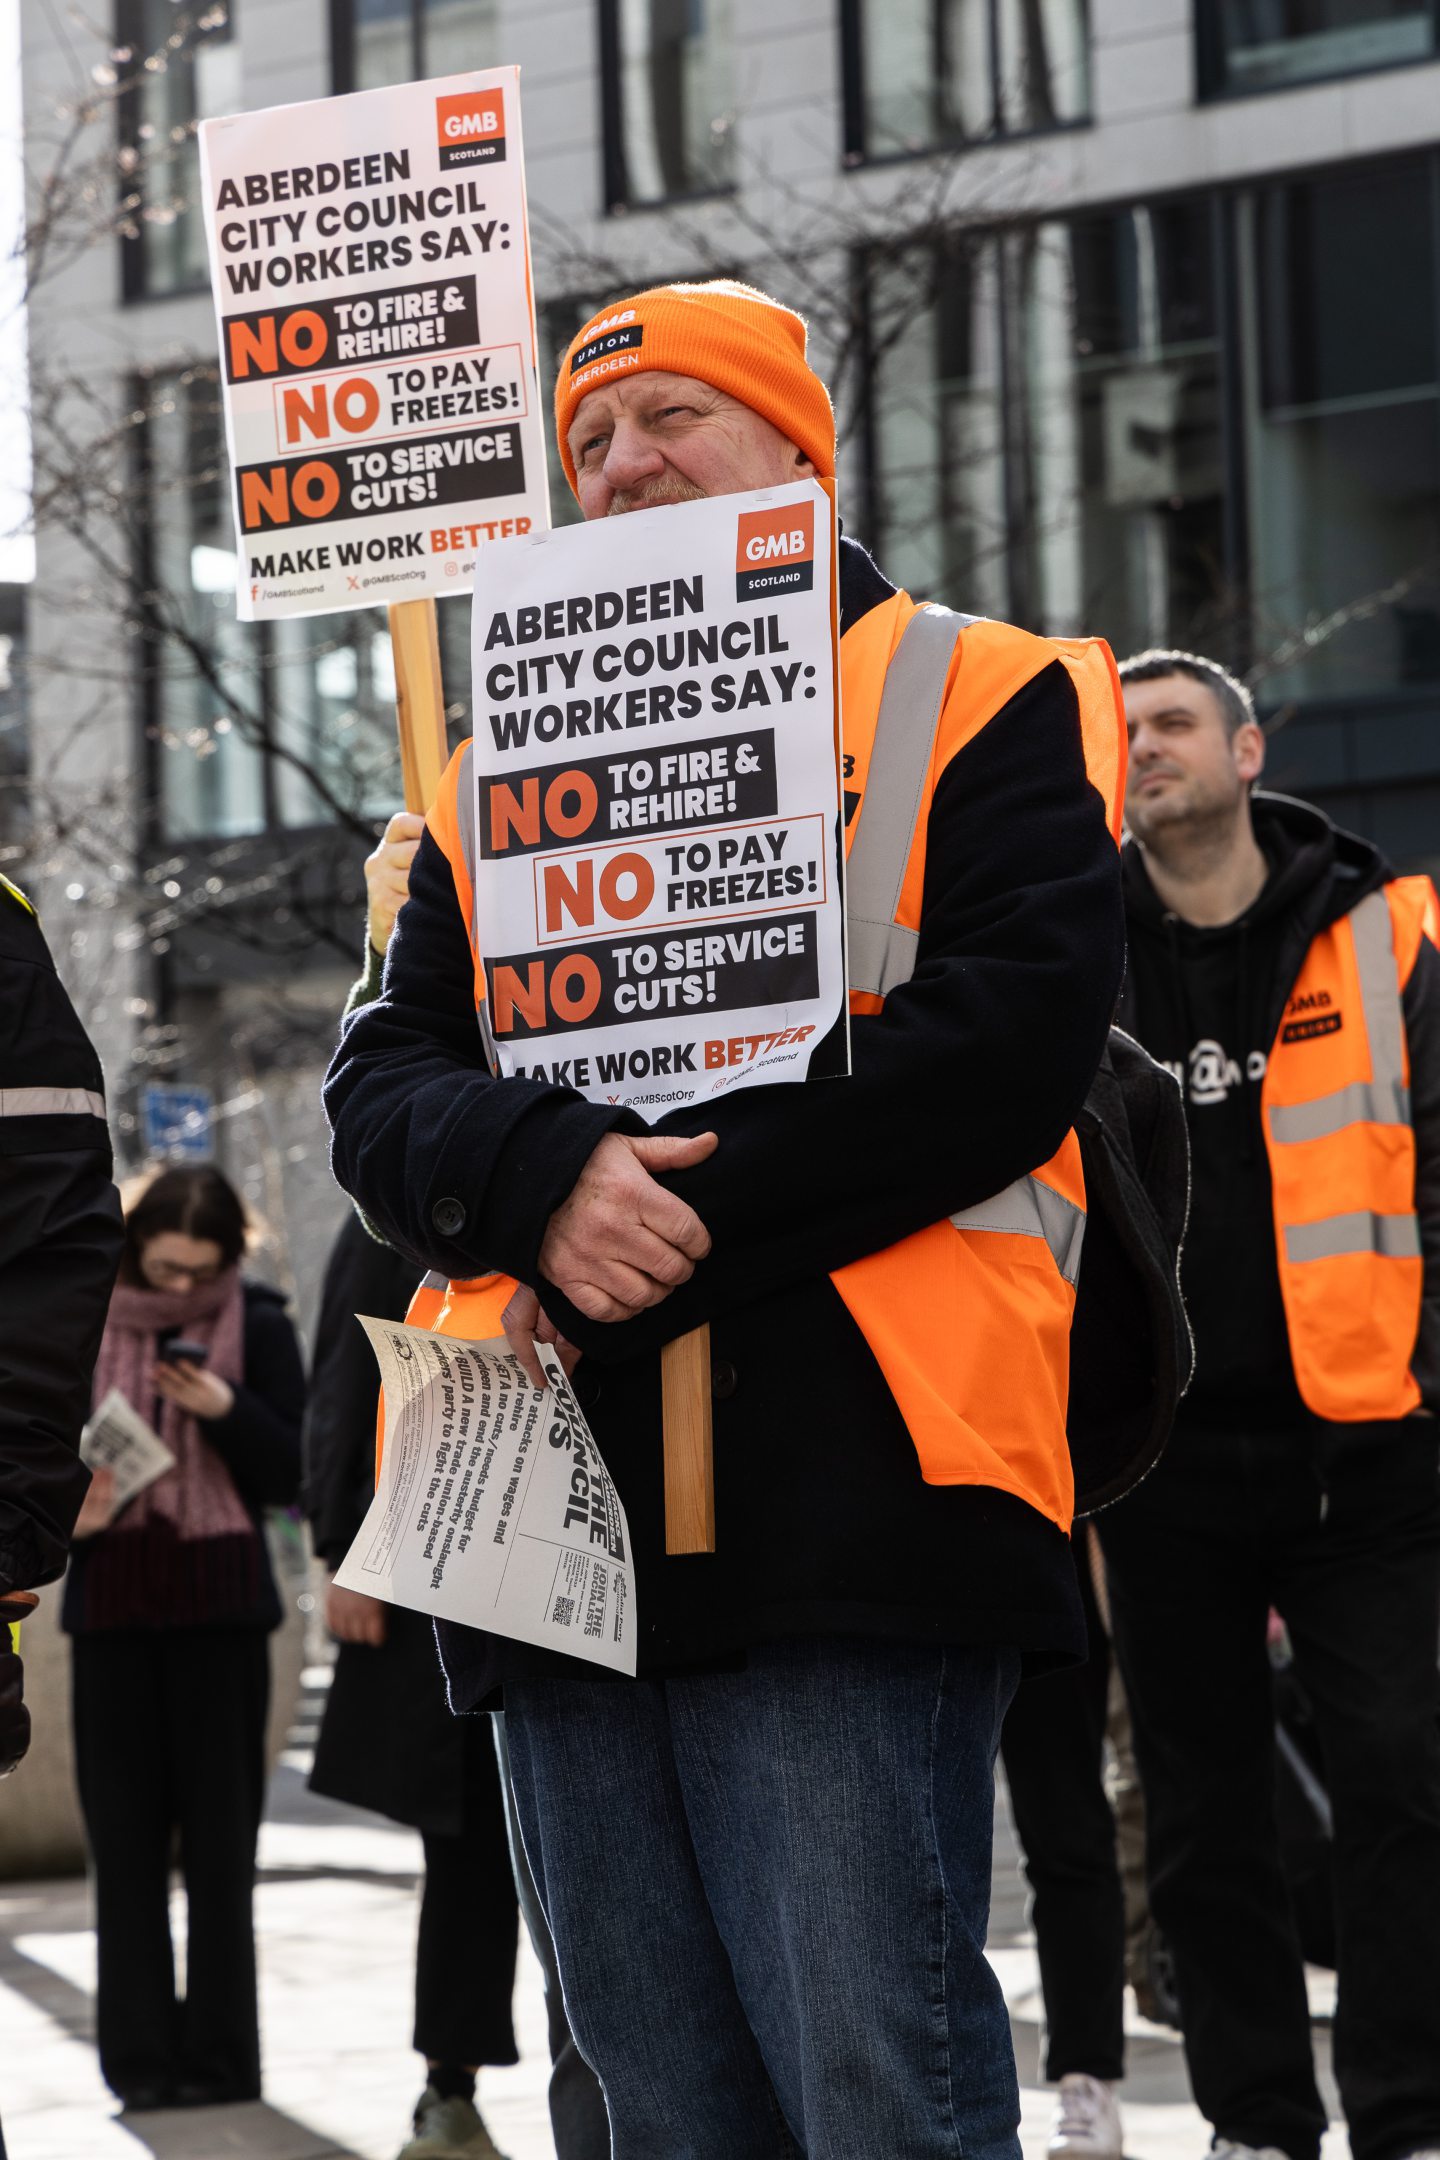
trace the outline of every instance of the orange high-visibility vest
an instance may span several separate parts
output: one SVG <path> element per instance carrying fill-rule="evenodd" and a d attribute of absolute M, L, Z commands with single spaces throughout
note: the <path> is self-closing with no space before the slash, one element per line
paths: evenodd
<path fill-rule="evenodd" d="M 1335 1422 L 1399 1419 L 1420 1405 L 1420 1392 L 1411 1370 L 1421 1311 L 1423 1262 L 1416 1202 L 1414 1134 L 1410 1109 L 1408 1052 L 1401 999 L 1425 935 L 1439 944 L 1436 893 L 1427 877 L 1406 877 L 1372 893 L 1315 937 L 1292 989 L 1263 1080 L 1262 1113 L 1271 1173 L 1279 1276 L 1295 1375 L 1302 1399 L 1314 1414 Z"/>
<path fill-rule="evenodd" d="M 1084 1189 L 1077 1138 L 1072 1131 L 1050 1162 L 984 1202 L 834 1272 L 832 1279 L 880 1365 L 912 1438 L 927 1482 L 994 1486 L 1016 1494 L 1068 1531 L 1074 1488 L 1065 1434 L 1071 1321 L 1084 1225 Z M 840 642 L 847 788 L 862 798 L 847 832 L 847 966 L 851 1014 L 873 1014 L 913 972 L 920 920 L 930 803 L 943 770 L 1026 683 L 1059 659 L 1075 684 L 1090 779 L 1102 797 L 1112 838 L 1118 847 L 1126 744 L 1121 696 L 1111 654 L 1102 641 L 1044 640 L 1000 623 L 918 606 L 902 592 L 869 611 Z M 426 822 L 450 863 L 473 952 L 476 1011 L 487 1056 L 494 1063 L 474 887 L 474 784 L 471 745 L 465 744 L 451 761 Z M 417 1325 L 473 1340 L 496 1337 L 515 1282 L 497 1274 L 461 1283 L 430 1275 L 417 1292 L 408 1317 Z"/>

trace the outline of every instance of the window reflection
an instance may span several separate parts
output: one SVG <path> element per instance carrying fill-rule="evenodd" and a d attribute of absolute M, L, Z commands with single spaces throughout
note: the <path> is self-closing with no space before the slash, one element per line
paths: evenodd
<path fill-rule="evenodd" d="M 363 817 L 386 816 L 401 799 L 391 649 L 383 609 L 249 625 L 235 618 L 235 553 L 217 388 L 212 379 L 194 377 L 157 385 L 153 392 L 148 447 L 150 549 L 160 628 L 151 693 L 163 830 L 168 838 L 254 834 L 273 826 L 332 824 L 339 809 Z M 468 663 L 446 638 L 446 693 L 458 703 L 468 702 Z M 440 609 L 441 618 L 468 619 L 468 609 L 455 602 Z M 260 743 L 276 745 L 267 759 Z"/>
<path fill-rule="evenodd" d="M 130 55 L 120 102 L 122 179 L 136 200 L 125 222 L 125 287 L 130 295 L 156 295 L 203 286 L 207 276 L 204 229 L 199 210 L 198 120 L 234 111 L 240 103 L 239 51 L 233 37 L 232 0 L 193 0 L 178 6 L 171 0 L 121 0 L 116 17 L 121 43 Z"/>
<path fill-rule="evenodd" d="M 604 0 L 608 192 L 611 205 L 641 204 L 724 190 L 734 183 L 734 49 L 731 0 Z"/>
<path fill-rule="evenodd" d="M 1418 163 L 1263 188 L 1241 205 L 1239 236 L 1247 317 L 1245 400 L 1252 572 L 1259 650 L 1292 654 L 1267 680 L 1267 697 L 1331 696 L 1440 679 L 1440 387 L 1437 377 L 1434 207 L 1427 168 Z"/>
<path fill-rule="evenodd" d="M 1197 15 L 1212 89 L 1217 92 L 1271 89 L 1319 77 L 1341 75 L 1428 59 L 1438 50 L 1435 0 L 1214 0 Z"/>
<path fill-rule="evenodd" d="M 999 135 L 1051 128 L 1086 117 L 1089 103 L 1087 9 L 1083 0 L 849 0 L 857 41 L 861 113 L 850 117 L 850 140 L 855 154 L 878 157 L 960 146 Z"/>
<path fill-rule="evenodd" d="M 938 249 L 918 248 L 872 257 L 870 301 L 872 340 L 877 356 L 872 395 L 877 494 L 872 520 L 886 573 L 912 591 L 975 613 L 1002 613 L 1005 605 L 1006 508 L 1000 390 L 1001 329 L 998 306 L 998 253 L 996 241 L 965 235 Z"/>
<path fill-rule="evenodd" d="M 335 32 L 337 89 L 369 89 L 490 67 L 498 64 L 498 0 L 336 0 Z"/>
<path fill-rule="evenodd" d="M 153 650 L 152 710 L 156 734 L 161 819 L 167 836 L 232 835 L 260 832 L 266 824 L 263 765 L 246 724 L 259 725 L 258 685 L 253 656 L 253 634 L 235 620 L 234 532 L 223 472 L 218 388 L 213 381 L 179 379 L 155 387 L 148 422 L 149 534 L 154 583 L 158 591 L 162 633 Z"/>
<path fill-rule="evenodd" d="M 1154 210 L 1145 207 L 1011 237 L 1011 302 L 1015 318 L 1016 492 L 1024 539 L 1019 568 L 1027 619 L 1052 634 L 1074 633 L 1100 625 L 1117 649 L 1130 649 L 1177 635 L 1204 639 L 1225 607 L 1221 535 L 1222 464 L 1219 403 L 1219 348 L 1213 316 L 1214 280 L 1206 206 L 1191 204 Z"/>

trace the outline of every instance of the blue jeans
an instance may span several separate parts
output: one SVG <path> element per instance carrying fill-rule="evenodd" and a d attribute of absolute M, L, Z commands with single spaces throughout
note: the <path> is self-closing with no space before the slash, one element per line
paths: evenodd
<path fill-rule="evenodd" d="M 507 1685 L 506 1722 L 515 1794 L 528 1855 L 555 1941 L 572 2030 L 605 2088 L 617 2160 L 1019 2160 L 1017 2083 L 1005 2000 L 983 1953 L 989 1912 L 994 1756 L 1020 1667 L 1017 1651 L 805 1638 L 752 1650 L 745 1669 L 618 1684 L 556 1678 Z"/>

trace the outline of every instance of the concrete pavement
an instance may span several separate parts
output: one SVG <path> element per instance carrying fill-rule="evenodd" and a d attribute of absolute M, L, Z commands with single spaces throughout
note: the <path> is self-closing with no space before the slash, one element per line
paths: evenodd
<path fill-rule="evenodd" d="M 316 1799 L 304 1789 L 304 1744 L 287 1753 L 275 1775 L 261 1846 L 258 1902 L 267 2100 L 252 2106 L 119 2117 L 99 2077 L 90 2043 L 95 1958 L 86 1883 L 0 1884 L 0 2105 L 11 2160 L 248 2160 L 394 2160 L 420 2080 L 408 2044 L 420 1840 L 378 1819 Z M 1042 2160 L 1052 2099 L 1038 2083 L 1039 1982 L 1004 1804 L 999 1808 L 990 1952 L 1009 2000 L 1024 2094 L 1024 2160 Z M 1131 2014 L 1126 2106 L 1127 2150 L 1138 2160 L 1200 2160 L 1209 2139 L 1188 2098 L 1179 2041 Z M 483 2071 L 479 2099 L 495 2139 L 510 2160 L 553 2160 L 545 2098 L 545 2027 L 539 1974 L 526 1945 L 517 1993 L 518 2067 Z M 1324 2160 L 1340 2160 L 1348 2149 L 1342 2130 L 1331 2130 Z M 1315 1976 L 1316 2007 L 1329 2007 L 1329 1976 Z M 1328 2032 L 1317 2034 L 1322 2061 L 1328 2065 Z"/>

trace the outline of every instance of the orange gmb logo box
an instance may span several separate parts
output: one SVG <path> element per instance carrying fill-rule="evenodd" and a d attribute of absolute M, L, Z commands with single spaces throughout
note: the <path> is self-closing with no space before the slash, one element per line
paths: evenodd
<path fill-rule="evenodd" d="M 506 156 L 503 92 L 499 89 L 446 95 L 436 99 L 436 121 L 441 170 L 501 160 Z"/>
<path fill-rule="evenodd" d="M 738 520 L 736 563 L 736 598 L 743 600 L 812 589 L 814 566 L 814 502 L 807 501 L 777 509 L 741 513 Z"/>

